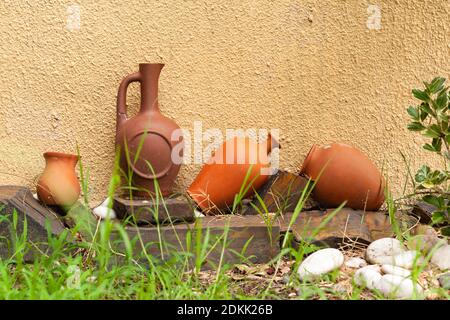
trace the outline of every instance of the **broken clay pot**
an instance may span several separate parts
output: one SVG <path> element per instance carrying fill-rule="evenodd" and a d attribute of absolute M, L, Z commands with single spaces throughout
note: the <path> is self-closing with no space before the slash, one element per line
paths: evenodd
<path fill-rule="evenodd" d="M 347 200 L 346 206 L 355 209 L 360 210 L 377 211 L 384 202 L 384 189 L 385 185 L 384 180 L 379 170 L 369 158 L 357 149 L 348 145 L 340 143 L 334 143 L 330 145 L 321 147 L 315 145 L 312 147 L 303 164 L 300 173 L 308 176 L 313 180 L 317 180 L 313 193 L 314 199 L 318 201 L 322 206 L 330 208 L 337 207 Z"/>
<path fill-rule="evenodd" d="M 249 197 L 267 181 L 271 174 L 270 167 L 269 153 L 275 148 L 279 148 L 279 143 L 269 134 L 267 140 L 259 143 L 247 137 L 235 137 L 225 142 L 215 151 L 210 159 L 203 167 L 198 175 L 189 187 L 187 191 L 190 196 L 205 213 L 216 213 L 228 207 L 232 206 L 236 195 L 242 190 L 243 199 Z"/>
<path fill-rule="evenodd" d="M 77 155 L 55 152 L 47 152 L 43 154 L 46 161 L 46 166 L 37 183 L 37 193 L 39 200 L 48 205 L 55 205 L 63 207 L 69 207 L 77 201 L 80 194 L 80 185 L 75 170 L 78 159 Z"/>
<path fill-rule="evenodd" d="M 160 73 L 164 64 L 141 63 L 138 71 L 125 77 L 122 81 L 118 90 L 117 107 L 116 147 L 120 149 L 121 167 L 125 173 L 132 171 L 131 183 L 134 195 L 145 197 L 151 197 L 155 192 L 155 179 L 158 184 L 163 197 L 170 194 L 181 165 L 183 153 L 183 140 L 180 128 L 174 121 L 161 114 L 158 101 L 158 84 Z M 128 85 L 133 82 L 140 82 L 141 94 L 141 104 L 139 113 L 132 118 L 127 119 L 126 102 L 126 96 Z M 172 159 L 172 150 L 177 147 L 180 151 L 176 154 L 179 159 Z M 176 140 L 172 140 L 172 135 L 177 129 L 179 133 Z"/>

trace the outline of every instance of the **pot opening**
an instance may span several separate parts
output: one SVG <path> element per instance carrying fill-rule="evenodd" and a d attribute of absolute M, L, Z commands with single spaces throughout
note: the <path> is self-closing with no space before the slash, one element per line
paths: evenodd
<path fill-rule="evenodd" d="M 147 69 L 151 69 L 155 70 L 155 69 L 160 71 L 165 65 L 166 64 L 160 63 L 139 63 L 139 68 L 141 71 Z"/>
<path fill-rule="evenodd" d="M 46 152 L 43 154 L 45 159 L 50 158 L 52 157 L 59 158 L 61 158 L 78 159 L 78 155 L 64 153 L 58 152 Z"/>

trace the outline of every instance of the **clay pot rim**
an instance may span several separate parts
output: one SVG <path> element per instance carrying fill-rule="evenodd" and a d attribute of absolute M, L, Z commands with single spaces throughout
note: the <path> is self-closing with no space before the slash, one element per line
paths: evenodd
<path fill-rule="evenodd" d="M 140 66 L 159 66 L 163 67 L 166 65 L 163 63 L 152 63 L 145 62 L 137 64 Z"/>
<path fill-rule="evenodd" d="M 44 158 L 54 157 L 61 158 L 79 159 L 78 155 L 65 153 L 59 152 L 46 152 L 43 154 Z"/>
<path fill-rule="evenodd" d="M 304 160 L 301 167 L 300 174 L 304 174 L 308 165 L 311 160 L 312 156 L 314 152 L 318 147 L 318 145 L 317 144 L 313 144 L 307 155 Z"/>

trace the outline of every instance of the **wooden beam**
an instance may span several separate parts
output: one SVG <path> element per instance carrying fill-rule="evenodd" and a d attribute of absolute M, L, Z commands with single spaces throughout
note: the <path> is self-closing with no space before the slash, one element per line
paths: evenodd
<path fill-rule="evenodd" d="M 173 222 L 190 222 L 194 221 L 194 206 L 191 199 L 185 195 L 178 195 L 166 198 L 165 197 L 164 202 L 160 199 L 158 202 L 154 200 L 137 198 L 132 199 L 121 197 L 115 197 L 114 199 L 113 206 L 118 218 L 123 220 L 128 219 L 139 224 L 154 224 L 158 223 L 163 224 L 167 224 Z"/>
<path fill-rule="evenodd" d="M 207 251 L 211 252 L 205 257 L 204 266 L 211 267 L 218 264 L 222 257 L 222 262 L 230 264 L 245 262 L 266 263 L 275 257 L 279 252 L 279 238 L 280 230 L 278 225 L 269 228 L 259 216 L 247 216 L 225 215 L 223 216 L 210 216 L 197 219 L 195 223 L 187 223 L 169 226 L 153 227 L 126 227 L 129 238 L 138 243 L 140 237 L 146 249 L 146 253 L 153 256 L 162 257 L 166 260 L 172 258 L 174 254 L 183 255 L 193 255 L 190 260 L 192 264 L 198 248 L 196 242 L 198 236 L 202 246 L 208 236 Z M 143 253 L 143 246 L 137 245 L 138 253 Z M 116 232 L 114 236 L 117 240 L 119 236 Z"/>
<path fill-rule="evenodd" d="M 344 208 L 332 216 L 333 208 L 326 211 L 311 211 L 301 212 L 292 226 L 291 230 L 297 242 L 304 241 L 321 244 L 333 247 L 338 247 L 343 244 L 353 243 L 368 244 L 377 239 L 384 237 L 389 237 L 393 235 L 393 230 L 387 215 L 382 212 L 367 212 Z M 292 218 L 292 213 L 287 213 L 279 218 L 281 232 L 285 233 Z M 322 225 L 326 219 L 330 219 L 326 224 Z"/>
<path fill-rule="evenodd" d="M 32 244 L 29 251 L 25 256 L 25 261 L 32 261 L 34 256 L 48 251 L 48 239 L 46 223 L 50 226 L 50 232 L 54 235 L 60 235 L 65 229 L 64 225 L 56 214 L 49 209 L 39 203 L 33 196 L 28 188 L 19 186 L 0 186 L 0 215 L 3 219 L 0 223 L 0 257 L 5 259 L 11 256 L 14 252 L 14 243 L 16 238 L 16 234 L 20 236 L 24 230 L 24 221 L 26 218 L 27 224 L 27 233 L 26 238 L 28 243 Z M 17 212 L 18 220 L 17 226 L 14 229 L 13 220 L 13 211 Z"/>

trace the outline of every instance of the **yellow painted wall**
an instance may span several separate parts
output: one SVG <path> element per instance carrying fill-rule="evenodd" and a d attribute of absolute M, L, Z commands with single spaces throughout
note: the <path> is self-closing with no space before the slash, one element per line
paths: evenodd
<path fill-rule="evenodd" d="M 381 167 L 384 163 L 397 195 L 401 193 L 406 171 L 400 152 L 410 158 L 413 171 L 428 158 L 421 148 L 423 139 L 405 129 L 408 118 L 404 110 L 413 100 L 409 91 L 438 75 L 450 77 L 450 0 L 331 1 L 267 0 L 233 1 L 80 0 L 73 2 L 58 0 L 1 0 L 0 8 L 0 184 L 32 184 L 44 166 L 43 151 L 74 152 L 78 142 L 85 166 L 89 168 L 91 193 L 94 202 L 102 199 L 106 193 L 113 161 L 116 93 L 121 77 L 137 70 L 138 62 L 162 62 L 166 64 L 160 79 L 160 102 L 162 111 L 184 128 L 193 129 L 193 121 L 203 121 L 203 128 L 281 128 L 281 168 L 297 169 L 313 143 L 344 142 L 357 146 L 366 153 Z M 182 167 L 178 181 L 179 190 L 188 185 L 201 166 L 195 164 Z M 372 4 L 381 8 L 381 29 L 370 29 L 367 24 L 373 14 L 367 7 Z M 138 87 L 134 83 L 130 89 L 128 101 L 135 111 L 139 100 Z M 80 26 L 78 30 L 72 11 L 67 7 L 74 4 L 80 7 Z"/>

